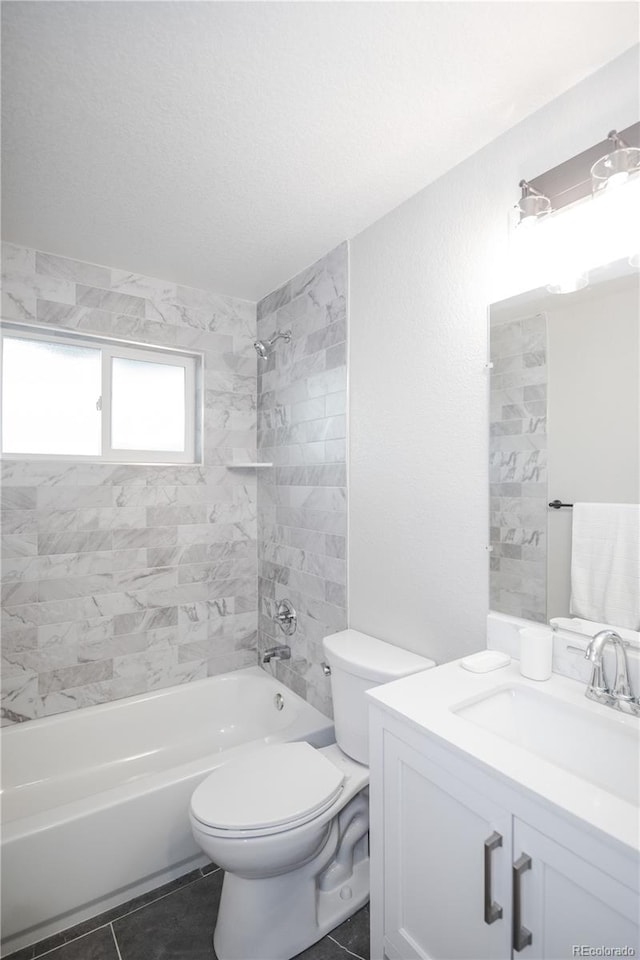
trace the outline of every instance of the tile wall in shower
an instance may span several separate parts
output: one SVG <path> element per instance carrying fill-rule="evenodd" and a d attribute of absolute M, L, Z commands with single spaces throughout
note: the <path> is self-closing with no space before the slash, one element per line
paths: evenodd
<path fill-rule="evenodd" d="M 3 319 L 204 353 L 203 463 L 195 465 L 155 465 L 13 460 L 2 463 L 3 556 L 2 581 L 3 723 L 70 710 L 256 663 L 257 613 L 256 562 L 257 498 L 255 473 L 227 470 L 226 460 L 255 458 L 256 410 L 255 304 L 172 283 L 6 244 L 3 248 Z"/>
<path fill-rule="evenodd" d="M 258 431 L 259 459 L 273 462 L 274 467 L 260 470 L 258 479 L 259 635 L 259 649 L 288 641 L 292 647 L 292 660 L 276 664 L 277 677 L 327 714 L 331 709 L 329 680 L 322 674 L 322 637 L 346 627 L 346 547 L 347 525 L 346 449 L 346 378 L 348 249 L 346 242 L 258 303 L 258 336 L 265 340 L 277 330 L 292 330 L 291 342 L 278 341 L 270 358 L 258 367 Z M 296 634 L 287 640 L 273 619 L 278 599 L 289 598 L 299 614 Z"/>
<path fill-rule="evenodd" d="M 493 610 L 535 621 L 546 622 L 546 569 L 548 496 L 546 411 L 547 379 L 546 317 L 542 314 L 509 319 L 492 317 L 491 324 L 490 454 L 490 537 L 492 549 L 490 564 L 490 605 Z"/>

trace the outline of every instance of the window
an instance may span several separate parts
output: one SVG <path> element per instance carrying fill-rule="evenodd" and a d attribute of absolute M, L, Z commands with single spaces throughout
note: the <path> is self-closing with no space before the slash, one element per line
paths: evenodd
<path fill-rule="evenodd" d="M 197 357 L 175 351 L 125 346 L 115 342 L 70 335 L 59 336 L 10 327 L 2 333 L 2 453 L 9 456 L 90 458 L 112 461 L 156 462 L 195 462 Z"/>

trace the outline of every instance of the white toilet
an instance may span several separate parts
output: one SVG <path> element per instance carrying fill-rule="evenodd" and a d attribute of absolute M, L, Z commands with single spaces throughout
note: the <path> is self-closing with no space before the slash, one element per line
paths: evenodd
<path fill-rule="evenodd" d="M 324 649 L 330 667 L 337 744 L 318 749 L 303 741 L 264 746 L 213 771 L 196 789 L 191 800 L 190 819 L 194 837 L 204 852 L 226 871 L 213 942 L 218 960 L 288 960 L 325 935 L 367 902 L 369 896 L 368 815 L 368 706 L 364 693 L 375 686 L 435 666 L 434 662 L 351 629 L 324 638 Z"/>

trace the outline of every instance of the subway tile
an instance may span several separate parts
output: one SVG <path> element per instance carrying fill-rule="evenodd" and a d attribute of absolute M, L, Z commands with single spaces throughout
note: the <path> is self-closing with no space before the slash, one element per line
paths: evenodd
<path fill-rule="evenodd" d="M 91 663 L 79 664 L 75 666 L 64 667 L 59 669 L 40 673 L 38 679 L 38 690 L 41 696 L 68 688 L 81 686 L 103 680 L 110 680 L 113 675 L 113 662 L 108 660 Z"/>
<path fill-rule="evenodd" d="M 58 461 L 13 461 L 6 461 L 1 464 L 2 482 L 9 485 L 25 485 L 35 487 L 40 487 L 56 485 L 76 485 L 80 486 L 95 485 L 110 483 L 112 475 L 116 469 L 112 464 L 102 463 L 73 463 Z"/>
<path fill-rule="evenodd" d="M 199 544 L 207 544 L 243 540 L 256 540 L 257 526 L 255 520 L 230 523 L 191 524 L 177 527 L 177 545 L 185 546 Z"/>
<path fill-rule="evenodd" d="M 317 351 L 335 347 L 338 344 L 343 344 L 346 339 L 346 319 L 340 319 L 319 330 L 315 331 L 306 338 L 305 345 L 305 351 L 308 353 L 313 353 Z M 333 364 L 330 366 L 337 366 L 340 364 Z"/>
<path fill-rule="evenodd" d="M 310 486 L 346 486 L 346 467 L 343 463 L 334 465 L 319 465 L 296 467 L 282 467 L 276 468 L 276 484 L 281 485 Z"/>
<path fill-rule="evenodd" d="M 0 715 L 3 724 L 8 723 L 18 723 L 43 715 L 43 709 L 38 693 L 38 675 L 32 671 L 23 670 L 20 674 L 2 678 L 2 706 L 0 710 Z"/>
<path fill-rule="evenodd" d="M 341 514 L 346 514 L 347 505 L 346 488 L 342 487 L 283 486 L 279 489 L 278 498 L 278 508 L 281 503 L 284 508 L 300 509 L 308 511 L 320 511 L 335 512 Z M 344 518 L 342 523 L 347 524 Z"/>
<path fill-rule="evenodd" d="M 1 297 L 2 313 L 3 319 L 11 321 L 32 322 L 36 320 L 36 299 L 35 295 L 3 288 Z"/>
<path fill-rule="evenodd" d="M 92 333 L 107 332 L 109 324 L 113 319 L 113 315 L 106 310 L 59 303 L 43 298 L 38 298 L 36 304 L 36 314 L 38 322 L 75 330 L 85 330 Z"/>
<path fill-rule="evenodd" d="M 97 594 L 114 592 L 114 581 L 111 573 L 80 577 L 67 577 L 60 579 L 47 579 L 39 582 L 36 600 L 40 602 L 55 600 L 60 600 L 91 596 Z"/>
<path fill-rule="evenodd" d="M 108 531 L 93 531 L 91 532 L 55 534 L 50 536 L 46 534 L 38 537 L 38 554 L 44 555 L 108 550 L 112 548 L 112 533 Z M 130 531 L 116 531 L 116 533 L 122 533 Z"/>
<path fill-rule="evenodd" d="M 39 274 L 27 274 L 9 273 L 4 275 L 3 282 L 3 290 L 12 298 L 18 301 L 27 299 L 30 303 L 39 298 L 61 303 L 72 305 L 76 302 L 76 288 L 75 284 L 66 280 Z M 35 319 L 35 309 L 31 316 L 24 319 Z"/>
<path fill-rule="evenodd" d="M 14 581 L 3 583 L 0 592 L 2 605 L 16 605 L 33 603 L 38 601 L 38 585 L 37 581 Z"/>
<path fill-rule="evenodd" d="M 77 645 L 74 638 L 69 639 L 64 636 L 54 638 L 48 644 L 26 651 L 21 652 L 16 658 L 15 665 L 22 669 L 31 670 L 41 675 L 50 671 L 76 666 L 78 662 L 77 651 Z M 11 662 L 11 652 L 3 649 L 3 654 L 7 661 Z"/>
<path fill-rule="evenodd" d="M 115 530 L 111 535 L 114 550 L 128 550 L 132 549 L 165 547 L 175 545 L 177 541 L 177 526 L 158 526 L 148 528 Z"/>
<path fill-rule="evenodd" d="M 3 512 L 10 510 L 32 510 L 36 508 L 36 491 L 34 488 L 21 486 L 17 487 L 5 486 L 0 490 L 0 505 Z"/>
<path fill-rule="evenodd" d="M 8 535 L 2 534 L 0 539 L 2 558 L 14 558 L 35 556 L 38 552 L 37 547 L 37 533 L 32 533 L 17 535 Z"/>
<path fill-rule="evenodd" d="M 207 518 L 207 509 L 206 504 L 173 505 L 147 508 L 146 515 L 146 523 L 148 527 L 164 527 L 181 524 L 196 523 L 204 523 Z"/>
<path fill-rule="evenodd" d="M 147 569 L 116 571 L 113 575 L 113 582 L 115 591 L 137 591 L 144 590 L 149 591 L 168 590 L 177 585 L 177 569 L 169 567 Z"/>
<path fill-rule="evenodd" d="M 134 613 L 117 615 L 113 616 L 113 631 L 115 635 L 143 632 L 178 625 L 178 607 L 158 607 L 150 610 L 144 610 Z"/>
<path fill-rule="evenodd" d="M 70 648 L 75 646 L 80 635 L 80 624 L 76 622 L 62 622 L 55 624 L 47 624 L 36 628 L 32 628 L 36 634 L 37 641 L 36 645 L 38 649 L 43 650 L 50 646 L 58 647 L 64 645 Z"/>
<path fill-rule="evenodd" d="M 35 270 L 38 274 L 42 274 L 95 287 L 108 287 L 110 279 L 110 268 L 103 267 L 88 263 L 40 252 L 35 252 Z"/>
<path fill-rule="evenodd" d="M 112 494 L 109 486 L 65 486 L 58 485 L 51 487 L 44 487 L 37 490 L 37 505 L 39 510 L 75 510 L 85 507 L 110 507 L 112 503 Z"/>
<path fill-rule="evenodd" d="M 110 660 L 116 657 L 144 651 L 148 645 L 147 635 L 143 632 L 131 635 L 119 635 L 97 640 L 81 641 L 75 647 L 78 664 L 90 662 Z"/>
<path fill-rule="evenodd" d="M 154 304 L 172 303 L 176 298 L 176 285 L 172 282 L 146 277 L 142 275 L 114 269 L 110 271 L 110 286 L 112 291 L 150 300 Z M 94 284 L 94 286 L 103 286 L 103 284 Z"/>
<path fill-rule="evenodd" d="M 5 535 L 20 535 L 37 533 L 36 512 L 32 510 L 5 510 L 2 515 L 2 530 Z"/>
<path fill-rule="evenodd" d="M 4 275 L 12 274 L 29 275 L 35 272 L 36 253 L 35 249 L 4 241 L 0 245 L 0 254 L 2 262 L 2 270 Z"/>
<path fill-rule="evenodd" d="M 15 627 L 3 629 L 2 642 L 3 649 L 8 649 L 13 651 L 28 650 L 32 650 L 38 646 L 38 632 L 36 627 Z"/>
<path fill-rule="evenodd" d="M 119 508 L 132 507 L 148 507 L 167 506 L 176 504 L 179 487 L 173 486 L 131 486 L 113 485 L 111 488 L 114 506 Z"/>
<path fill-rule="evenodd" d="M 85 306 L 105 310 L 118 314 L 126 314 L 134 316 L 143 317 L 145 313 L 145 302 L 143 298 L 106 290 L 81 284 L 76 284 L 76 302 L 78 306 Z"/>
<path fill-rule="evenodd" d="M 113 567 L 113 556 L 111 552 L 90 552 L 77 554 L 58 554 L 9 560 L 3 562 L 3 579 L 41 580 L 109 573 Z"/>

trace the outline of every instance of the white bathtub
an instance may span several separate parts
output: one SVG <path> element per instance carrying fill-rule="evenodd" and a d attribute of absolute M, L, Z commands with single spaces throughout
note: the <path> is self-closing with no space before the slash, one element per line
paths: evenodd
<path fill-rule="evenodd" d="M 187 809 L 191 793 L 208 772 L 228 759 L 264 743 L 304 739 L 320 746 L 333 742 L 333 726 L 327 718 L 260 669 L 255 667 L 49 718 L 32 721 L 2 730 L 2 924 L 4 953 L 8 953 L 126 901 L 206 862 L 191 836 Z M 284 709 L 276 709 L 276 694 L 283 696 Z"/>

